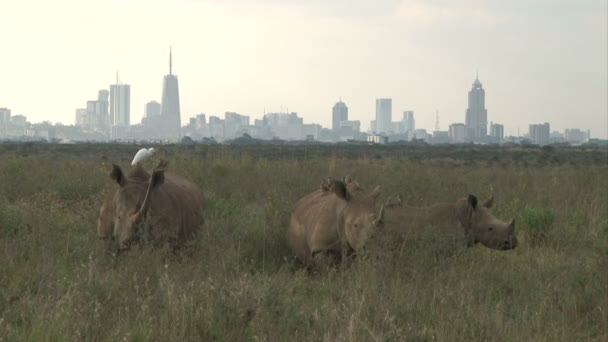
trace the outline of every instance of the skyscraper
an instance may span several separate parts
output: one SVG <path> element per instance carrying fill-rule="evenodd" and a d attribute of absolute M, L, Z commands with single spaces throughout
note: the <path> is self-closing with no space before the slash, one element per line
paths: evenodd
<path fill-rule="evenodd" d="M 404 125 L 403 129 L 404 133 L 406 132 L 413 131 L 415 130 L 415 126 L 414 111 L 404 111 L 403 116 L 403 125 Z"/>
<path fill-rule="evenodd" d="M 11 110 L 7 108 L 0 108 L 0 125 L 5 125 L 9 123 L 11 118 Z"/>
<path fill-rule="evenodd" d="M 146 137 L 152 139 L 161 139 L 165 138 L 165 123 L 161 115 L 161 104 L 155 101 L 151 101 L 146 104 L 144 110 L 144 115 L 141 122 L 144 128 Z"/>
<path fill-rule="evenodd" d="M 348 107 L 341 100 L 335 104 L 332 111 L 332 129 L 336 132 L 339 130 L 340 126 L 340 122 L 349 120 L 348 119 Z"/>
<path fill-rule="evenodd" d="M 550 133 L 550 123 L 545 123 L 543 124 L 529 124 L 529 136 L 532 141 L 540 145 L 544 145 L 549 143 Z"/>
<path fill-rule="evenodd" d="M 473 141 L 484 141 L 487 135 L 487 111 L 485 108 L 485 91 L 482 86 L 482 85 L 477 76 L 470 91 L 468 97 L 468 108 L 466 112 L 465 126 L 466 126 L 468 140 Z"/>
<path fill-rule="evenodd" d="M 161 114 L 161 106 L 158 102 L 154 101 L 151 101 L 145 104 L 145 117 L 147 118 L 160 116 Z"/>
<path fill-rule="evenodd" d="M 380 99 L 376 99 L 376 124 L 375 131 L 378 133 L 387 133 L 392 130 L 392 99 L 388 98 L 382 98 Z"/>
<path fill-rule="evenodd" d="M 87 109 L 85 108 L 80 108 L 75 110 L 75 126 L 83 128 L 87 125 Z"/>
<path fill-rule="evenodd" d="M 452 143 L 461 143 L 465 142 L 466 134 L 466 126 L 462 123 L 454 123 L 449 126 L 449 137 Z"/>
<path fill-rule="evenodd" d="M 98 91 L 98 113 L 97 111 L 98 117 L 98 122 L 99 126 L 98 129 L 108 134 L 110 125 L 109 122 L 110 121 L 109 114 L 109 90 L 103 89 Z"/>
<path fill-rule="evenodd" d="M 504 127 L 502 124 L 492 123 L 490 125 L 490 135 L 496 143 L 497 142 L 502 142 L 502 141 L 504 137 Z"/>
<path fill-rule="evenodd" d="M 116 84 L 110 86 L 110 117 L 111 139 L 120 139 L 125 138 L 125 134 L 128 130 L 130 126 L 130 85 L 124 84 L 121 83 L 117 72 L 117 77 Z"/>
<path fill-rule="evenodd" d="M 577 143 L 577 144 L 581 143 L 586 142 L 590 139 L 590 132 L 588 129 L 586 132 L 579 129 L 565 129 L 564 136 L 565 140 L 572 143 Z"/>
<path fill-rule="evenodd" d="M 172 51 L 170 48 L 169 63 L 169 74 L 164 77 L 162 94 L 161 109 L 161 116 L 165 125 L 164 129 L 164 133 L 166 133 L 166 138 L 173 140 L 179 140 L 181 133 L 181 118 L 179 96 L 178 81 L 177 76 L 173 75 L 172 70 Z"/>

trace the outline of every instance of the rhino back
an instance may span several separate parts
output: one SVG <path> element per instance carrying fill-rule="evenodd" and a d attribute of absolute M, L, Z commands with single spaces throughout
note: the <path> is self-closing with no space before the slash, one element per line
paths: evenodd
<path fill-rule="evenodd" d="M 153 239 L 158 240 L 176 239 L 179 241 L 184 241 L 190 239 L 204 224 L 205 220 L 206 200 L 203 193 L 198 186 L 191 182 L 178 176 L 166 174 L 164 183 L 155 191 L 151 201 L 148 217 L 146 220 L 150 228 Z"/>
<path fill-rule="evenodd" d="M 340 239 L 336 228 L 338 223 L 338 213 L 339 200 L 331 193 L 318 190 L 307 195 L 297 202 L 292 212 L 288 234 L 288 239 L 291 247 L 296 256 L 306 263 L 311 262 L 312 253 L 330 247 L 338 249 L 340 245 L 336 243 Z"/>

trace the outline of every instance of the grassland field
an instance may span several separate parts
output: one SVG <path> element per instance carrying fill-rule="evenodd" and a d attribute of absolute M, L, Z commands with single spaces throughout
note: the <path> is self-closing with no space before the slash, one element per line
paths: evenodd
<path fill-rule="evenodd" d="M 169 171 L 186 177 L 201 186 L 209 200 L 209 219 L 206 231 L 181 254 L 140 245 L 115 258 L 111 244 L 96 237 L 96 220 L 104 192 L 113 184 L 109 176 L 112 162 L 128 169 L 138 146 L 100 145 L 0 144 L 0 341 L 478 341 L 608 341 L 608 150 L 604 148 L 403 147 L 293 146 L 274 147 L 188 146 L 157 146 L 158 154 L 144 165 L 149 169 L 161 158 L 169 160 Z M 321 274 L 307 273 L 292 257 L 285 238 L 291 208 L 301 196 L 317 189 L 322 178 L 349 175 L 370 189 L 380 184 L 383 199 L 398 194 L 409 205 L 427 205 L 441 201 L 452 201 L 471 193 L 483 199 L 494 193 L 494 215 L 502 219 L 516 218 L 519 247 L 512 251 L 496 251 L 481 247 L 446 246 L 438 236 L 401 241 L 389 250 L 376 242 L 377 257 L 359 258 L 345 270 Z"/>

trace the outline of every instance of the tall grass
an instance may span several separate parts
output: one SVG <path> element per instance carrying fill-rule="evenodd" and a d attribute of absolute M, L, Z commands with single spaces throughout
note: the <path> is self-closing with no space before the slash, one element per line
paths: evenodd
<path fill-rule="evenodd" d="M 206 231 L 181 255 L 143 245 L 115 258 L 109 245 L 96 239 L 95 223 L 103 192 L 112 184 L 108 175 L 111 161 L 126 167 L 135 149 L 101 146 L 51 147 L 4 147 L 0 151 L 0 334 L 2 340 L 165 340 L 370 341 L 433 340 L 535 340 L 558 341 L 608 340 L 608 164 L 605 151 L 469 150 L 462 148 L 381 149 L 291 148 L 287 149 L 203 147 L 188 150 L 166 147 L 157 155 L 170 161 L 169 169 L 198 183 L 209 197 L 209 223 Z M 300 197 L 318 188 L 321 178 L 349 174 L 368 189 L 380 184 L 386 196 L 400 194 L 406 204 L 425 205 L 440 201 L 451 201 L 471 193 L 483 198 L 495 194 L 495 215 L 505 220 L 515 217 L 520 246 L 506 253 L 477 247 L 450 246 L 436 236 L 400 241 L 389 249 L 390 237 L 380 236 L 376 242 L 377 254 L 356 260 L 348 270 L 309 275 L 293 259 L 284 240 L 291 208 Z"/>

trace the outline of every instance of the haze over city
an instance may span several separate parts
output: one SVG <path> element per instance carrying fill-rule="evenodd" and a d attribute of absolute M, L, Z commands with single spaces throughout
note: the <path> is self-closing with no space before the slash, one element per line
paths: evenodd
<path fill-rule="evenodd" d="M 366 131 L 376 114 L 375 99 L 392 98 L 393 118 L 400 117 L 403 111 L 412 110 L 416 112 L 416 127 L 434 129 L 437 109 L 440 116 L 440 130 L 447 131 L 449 123 L 464 122 L 468 94 L 477 71 L 485 89 L 488 120 L 503 123 L 505 136 L 527 131 L 530 123 L 551 122 L 551 131 L 569 128 L 590 129 L 593 137 L 606 138 L 608 134 L 607 5 L 605 1 L 458 1 L 405 1 L 391 0 L 369 1 L 224 1 L 202 0 L 163 1 L 85 1 L 59 0 L 51 3 L 44 1 L 6 1 L 1 4 L 3 40 L 0 89 L 0 107 L 10 107 L 14 114 L 26 115 L 30 122 L 48 121 L 74 125 L 74 110 L 114 83 L 118 69 L 123 82 L 131 85 L 131 123 L 140 123 L 147 101 L 161 101 L 162 78 L 168 71 L 168 46 L 173 45 L 173 71 L 179 78 L 182 125 L 197 113 L 222 116 L 228 110 L 260 119 L 264 112 L 296 111 L 306 122 L 331 127 L 332 107 L 340 97 L 349 105 L 349 118 L 360 121 Z"/>

